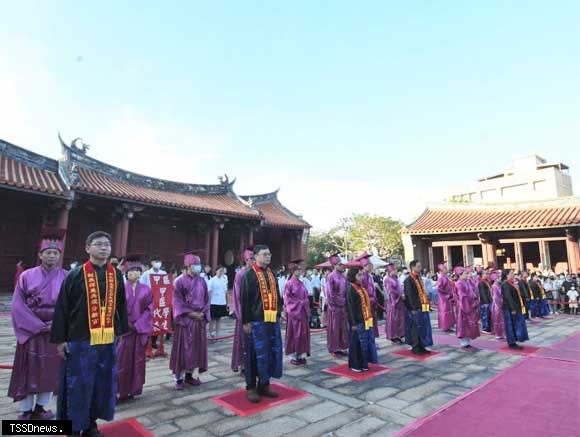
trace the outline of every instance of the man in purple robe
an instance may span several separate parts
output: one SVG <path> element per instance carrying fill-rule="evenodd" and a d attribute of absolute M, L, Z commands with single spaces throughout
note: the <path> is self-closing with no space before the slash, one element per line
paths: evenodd
<path fill-rule="evenodd" d="M 460 340 L 461 347 L 470 350 L 474 350 L 470 343 L 474 339 L 480 337 L 479 324 L 479 298 L 476 286 L 472 278 L 470 278 L 471 270 L 467 268 L 456 267 L 455 272 L 460 278 L 456 283 L 458 300 L 457 327 L 457 336 Z"/>
<path fill-rule="evenodd" d="M 144 267 L 137 256 L 126 256 L 124 265 L 126 272 L 127 280 L 125 284 L 129 332 L 119 338 L 116 350 L 117 355 L 118 399 L 122 401 L 141 394 L 145 382 L 146 364 L 146 351 L 148 339 L 153 327 L 153 305 L 151 288 L 139 281 Z"/>
<path fill-rule="evenodd" d="M 406 310 L 404 302 L 404 290 L 402 285 L 398 278 L 397 271 L 393 263 L 389 263 L 386 267 L 387 275 L 384 280 L 384 286 L 386 291 L 387 299 L 386 324 L 385 323 L 386 336 L 394 343 L 399 344 L 403 344 L 402 338 L 405 336 L 405 322 Z"/>
<path fill-rule="evenodd" d="M 326 282 L 326 292 L 328 304 L 327 348 L 330 353 L 346 356 L 349 344 L 349 335 L 346 302 L 346 294 L 347 280 L 344 275 L 345 268 L 338 255 L 334 254 L 328 260 L 335 270 L 328 276 Z"/>
<path fill-rule="evenodd" d="M 50 333 L 55 306 L 62 283 L 68 272 L 59 267 L 63 246 L 62 240 L 63 232 L 45 230 L 39 251 L 41 265 L 25 271 L 19 276 L 13 295 L 12 306 L 12 322 L 17 341 L 16 350 L 8 394 L 14 401 L 20 401 L 20 420 L 40 419 L 51 419 L 55 416 L 50 410 L 46 410 L 57 387 L 59 370 L 61 359 L 58 354 L 56 345 L 50 343 Z"/>
<path fill-rule="evenodd" d="M 234 308 L 234 312 L 236 319 L 233 343 L 231 367 L 233 372 L 237 372 L 241 368 L 243 373 L 244 367 L 244 351 L 243 346 L 244 342 L 241 306 L 241 286 L 243 277 L 249 268 L 251 268 L 254 262 L 254 258 L 253 251 L 249 249 L 245 249 L 242 256 L 245 264 L 236 274 L 233 287 Z"/>
<path fill-rule="evenodd" d="M 175 376 L 177 390 L 183 390 L 186 384 L 197 386 L 201 384 L 199 374 L 208 370 L 208 352 L 206 332 L 207 324 L 210 320 L 210 302 L 206 281 L 200 275 L 202 268 L 201 259 L 192 252 L 184 254 L 184 265 L 187 269 L 186 274 L 176 281 L 173 297 L 173 310 L 175 330 L 169 366 Z"/>
<path fill-rule="evenodd" d="M 359 262 L 362 269 L 360 276 L 361 285 L 366 289 L 371 303 L 371 307 L 373 315 L 373 331 L 376 339 L 379 337 L 378 321 L 377 314 L 378 310 L 377 303 L 377 294 L 372 274 L 374 267 L 370 259 L 371 256 L 366 251 L 354 260 Z"/>
<path fill-rule="evenodd" d="M 291 275 L 285 286 L 284 295 L 284 304 L 287 317 L 285 343 L 285 351 L 286 355 L 293 354 L 292 365 L 306 365 L 306 356 L 310 354 L 310 328 L 309 324 L 310 316 L 310 304 L 308 292 L 304 284 L 300 279 L 304 271 L 303 260 L 294 260 L 289 264 L 288 269 Z"/>
<path fill-rule="evenodd" d="M 455 324 L 455 314 L 453 306 L 454 294 L 454 284 L 448 276 L 448 269 L 447 265 L 444 261 L 443 263 L 438 264 L 439 275 L 436 286 L 438 291 L 438 325 L 440 329 L 446 332 L 451 332 Z"/>

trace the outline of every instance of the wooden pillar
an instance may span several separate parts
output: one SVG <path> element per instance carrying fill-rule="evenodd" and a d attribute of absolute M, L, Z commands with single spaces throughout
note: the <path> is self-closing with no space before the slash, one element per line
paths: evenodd
<path fill-rule="evenodd" d="M 467 245 L 462 245 L 462 251 L 463 265 L 466 266 L 468 265 L 468 249 Z"/>
<path fill-rule="evenodd" d="M 254 246 L 254 233 L 253 228 L 250 227 L 248 231 L 248 244 L 251 248 L 252 247 Z"/>
<path fill-rule="evenodd" d="M 444 261 L 446 262 L 448 269 L 452 269 L 453 268 L 452 263 L 451 253 L 450 246 L 446 245 L 444 245 L 443 248 L 443 253 Z"/>
<path fill-rule="evenodd" d="M 239 261 L 240 265 L 243 265 L 244 264 L 244 260 L 243 255 L 245 248 L 245 243 L 244 234 L 241 230 L 240 232 L 239 241 Z"/>
<path fill-rule="evenodd" d="M 541 240 L 537 243 L 539 244 L 540 260 L 543 269 L 551 269 L 551 261 L 549 251 L 549 245 L 548 241 Z"/>
<path fill-rule="evenodd" d="M 493 244 L 489 243 L 482 243 L 482 254 L 484 267 L 497 267 L 497 259 L 495 251 L 497 247 Z"/>
<path fill-rule="evenodd" d="M 566 244 L 568 263 L 568 269 L 569 273 L 578 273 L 580 269 L 580 252 L 578 240 L 571 234 L 567 233 Z"/>
<path fill-rule="evenodd" d="M 433 251 L 433 247 L 429 245 L 428 250 L 429 268 L 431 271 L 435 272 L 434 261 Z"/>
<path fill-rule="evenodd" d="M 210 242 L 211 236 L 210 229 L 208 228 L 204 228 L 204 252 L 205 250 L 204 257 L 203 256 L 202 259 L 204 264 L 210 264 L 211 254 L 210 250 L 211 240 Z"/>
<path fill-rule="evenodd" d="M 112 248 L 112 255 L 118 256 L 119 253 L 121 249 L 122 239 L 122 237 L 121 220 L 117 220 L 115 223 L 114 233 L 113 237 Z"/>
<path fill-rule="evenodd" d="M 215 272 L 215 270 L 218 264 L 219 246 L 219 229 L 220 231 L 219 225 L 215 224 L 212 229 L 212 243 L 211 264 L 212 268 Z"/>
<path fill-rule="evenodd" d="M 120 236 L 119 246 L 118 250 L 115 254 L 120 258 L 127 255 L 127 247 L 129 231 L 130 215 L 132 216 L 132 213 L 124 213 L 120 220 L 119 226 Z"/>
<path fill-rule="evenodd" d="M 62 251 L 60 259 L 59 264 L 62 267 L 64 260 L 65 252 L 66 248 L 66 244 L 68 229 L 68 224 L 69 220 L 70 210 L 72 206 L 70 203 L 67 203 L 58 213 L 56 221 L 56 228 L 67 231 L 63 237 L 62 244 Z"/>
<path fill-rule="evenodd" d="M 516 270 L 517 270 L 521 271 L 525 269 L 523 258 L 521 243 L 521 242 L 517 241 L 515 242 L 514 243 L 515 256 L 516 266 Z"/>

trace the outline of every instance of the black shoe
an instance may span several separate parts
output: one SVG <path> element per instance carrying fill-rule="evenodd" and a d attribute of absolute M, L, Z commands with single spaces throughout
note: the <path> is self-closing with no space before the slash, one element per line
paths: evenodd
<path fill-rule="evenodd" d="M 510 344 L 509 347 L 510 348 L 518 350 L 522 350 L 523 348 L 523 346 L 516 344 Z"/>
<path fill-rule="evenodd" d="M 427 348 L 422 347 L 421 346 L 421 350 L 423 354 L 430 354 L 433 352 L 430 350 L 425 349 Z"/>
<path fill-rule="evenodd" d="M 411 351 L 413 354 L 418 355 L 424 355 L 425 353 L 422 349 L 416 348 L 412 348 Z"/>

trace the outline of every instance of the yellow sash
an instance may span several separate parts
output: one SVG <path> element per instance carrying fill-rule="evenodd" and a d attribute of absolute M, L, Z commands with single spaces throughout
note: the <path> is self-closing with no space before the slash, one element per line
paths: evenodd
<path fill-rule="evenodd" d="M 265 269 L 269 278 L 267 282 L 263 270 L 255 263 L 252 268 L 256 274 L 263 304 L 264 318 L 264 322 L 277 322 L 278 302 L 278 294 L 276 288 L 276 280 L 270 268 Z M 273 287 L 273 290 L 270 288 Z"/>
<path fill-rule="evenodd" d="M 90 337 L 90 345 L 111 344 L 114 340 L 114 319 L 116 304 L 117 280 L 115 268 L 110 264 L 107 265 L 106 276 L 106 285 L 105 306 L 101 304 L 98 278 L 91 262 L 86 262 L 83 266 L 83 272 L 86 287 Z"/>

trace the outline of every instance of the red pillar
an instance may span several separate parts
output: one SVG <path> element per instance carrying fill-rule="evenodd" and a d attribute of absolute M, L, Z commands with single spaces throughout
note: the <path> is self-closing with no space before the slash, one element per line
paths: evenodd
<path fill-rule="evenodd" d="M 248 232 L 248 245 L 251 247 L 255 246 L 254 245 L 254 239 L 253 228 L 250 228 Z"/>
<path fill-rule="evenodd" d="M 115 254 L 119 257 L 123 257 L 127 255 L 127 248 L 129 232 L 129 226 L 130 218 L 126 212 L 122 217 L 120 223 L 120 227 L 121 235 L 119 251 Z"/>
<path fill-rule="evenodd" d="M 212 268 L 215 272 L 215 270 L 218 264 L 219 239 L 219 227 L 217 224 L 213 226 L 212 233 L 212 251 L 211 262 Z"/>
<path fill-rule="evenodd" d="M 244 233 L 242 232 L 240 232 L 239 241 L 239 262 L 242 266 L 244 264 L 243 255 L 244 249 L 245 251 L 244 237 Z"/>
<path fill-rule="evenodd" d="M 71 208 L 71 204 L 68 204 L 58 212 L 56 223 L 56 228 L 68 231 L 69 213 Z M 60 260 L 60 266 L 62 266 L 64 261 L 64 257 L 66 248 L 66 244 L 67 234 L 65 234 L 63 238 L 62 244 L 63 248 L 62 249 L 62 254 Z"/>
<path fill-rule="evenodd" d="M 567 235 L 566 242 L 567 253 L 568 263 L 569 268 L 568 269 L 570 273 L 577 273 L 580 269 L 580 250 L 578 240 L 571 235 Z"/>
<path fill-rule="evenodd" d="M 205 264 L 209 264 L 210 262 L 211 257 L 210 250 L 210 242 L 211 234 L 209 229 L 206 229 L 205 232 L 204 238 L 205 238 L 204 242 L 205 256 L 201 258 L 205 260 Z"/>

